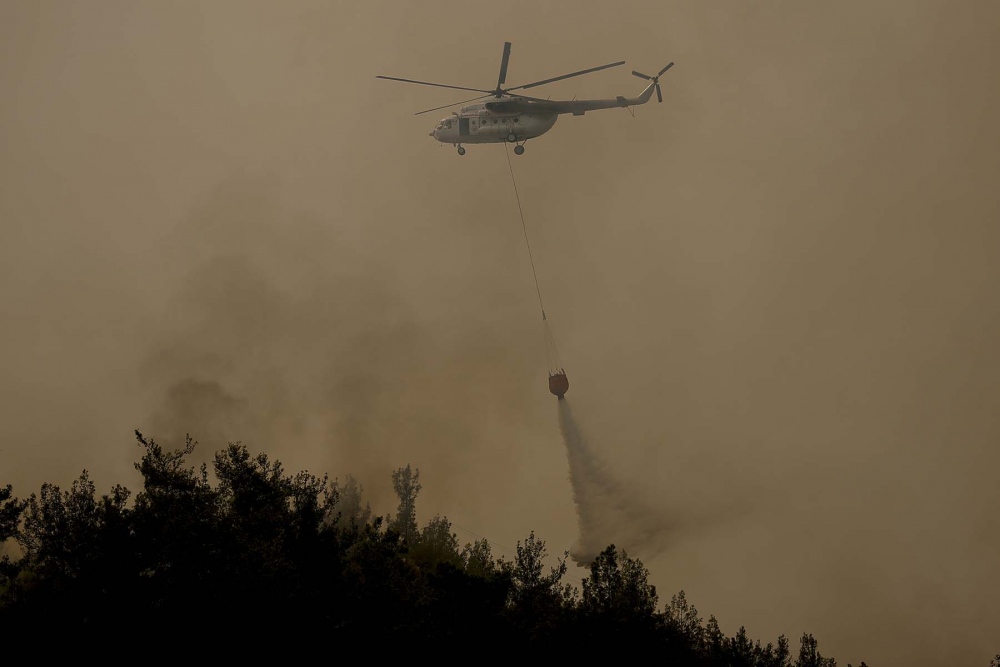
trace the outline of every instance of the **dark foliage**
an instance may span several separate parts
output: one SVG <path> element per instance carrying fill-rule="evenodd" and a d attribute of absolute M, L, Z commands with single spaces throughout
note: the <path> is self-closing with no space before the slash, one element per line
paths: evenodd
<path fill-rule="evenodd" d="M 420 472 L 402 467 L 391 476 L 400 502 L 395 518 L 373 518 L 353 478 L 344 486 L 307 473 L 286 474 L 280 463 L 235 443 L 215 455 L 212 480 L 206 466 L 197 471 L 185 462 L 196 446 L 189 438 L 184 449 L 170 451 L 136 433 L 143 455 L 136 467 L 142 478 L 142 490 L 134 497 L 120 485 L 99 498 L 86 471 L 65 491 L 48 483 L 24 502 L 13 497 L 11 487 L 0 488 L 0 542 L 14 540 L 22 557 L 0 561 L 0 626 L 9 631 L 54 630 L 62 636 L 114 629 L 118 637 L 143 637 L 160 628 L 173 628 L 175 633 L 205 631 L 218 638 L 261 632 L 263 637 L 314 637 L 390 641 L 394 645 L 438 645 L 450 648 L 559 649 L 562 655 L 590 654 L 594 646 L 653 650 L 669 664 L 738 667 L 835 667 L 835 661 L 821 656 L 812 635 L 803 635 L 796 661 L 785 637 L 765 646 L 748 638 L 744 629 L 727 639 L 713 616 L 706 625 L 681 591 L 662 609 L 645 565 L 611 545 L 596 558 L 580 591 L 565 583 L 566 556 L 548 568 L 545 544 L 532 533 L 517 548 L 513 561 L 495 557 L 486 539 L 460 547 L 447 519 L 436 515 L 420 530 L 415 516 Z"/>

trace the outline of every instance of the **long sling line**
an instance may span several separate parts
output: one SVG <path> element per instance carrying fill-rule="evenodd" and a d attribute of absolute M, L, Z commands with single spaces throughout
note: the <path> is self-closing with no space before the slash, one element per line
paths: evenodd
<path fill-rule="evenodd" d="M 554 370 L 562 370 L 557 347 L 549 326 L 543 304 L 539 284 L 528 237 L 526 230 L 526 225 L 513 171 L 508 149 L 505 142 L 504 147 L 516 199 L 524 237 L 530 262 L 543 322 L 543 335 L 546 354 L 549 358 L 550 372 Z"/>
<path fill-rule="evenodd" d="M 547 319 L 546 318 L 533 258 L 526 230 L 526 226 L 514 175 L 507 145 L 508 144 L 504 143 L 505 154 L 507 159 L 520 217 L 522 225 L 522 229 L 530 262 L 539 303 L 543 321 Z"/>

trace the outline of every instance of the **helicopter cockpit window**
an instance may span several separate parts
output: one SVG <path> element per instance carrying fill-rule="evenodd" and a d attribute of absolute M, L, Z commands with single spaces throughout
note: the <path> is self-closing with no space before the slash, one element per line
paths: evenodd
<path fill-rule="evenodd" d="M 452 127 L 452 122 L 450 119 L 448 120 L 443 121 L 444 129 L 451 129 Z"/>

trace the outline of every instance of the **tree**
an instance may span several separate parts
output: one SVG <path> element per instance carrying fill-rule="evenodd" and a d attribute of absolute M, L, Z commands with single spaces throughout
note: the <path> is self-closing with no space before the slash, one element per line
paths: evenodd
<path fill-rule="evenodd" d="M 424 635 L 445 637 L 453 648 L 481 650 L 484 645 L 494 645 L 499 641 L 510 641 L 514 635 L 509 618 L 505 613 L 512 588 L 511 570 L 493 559 L 487 541 L 482 540 L 458 553 L 456 536 L 450 532 L 451 525 L 446 518 L 437 516 L 424 528 L 416 547 L 407 554 L 418 566 L 425 577 L 430 591 L 425 617 Z"/>
<path fill-rule="evenodd" d="M 728 643 L 728 660 L 731 667 L 755 667 L 763 652 L 758 641 L 755 645 L 748 637 L 745 629 L 742 625 L 734 637 L 731 638 Z"/>
<path fill-rule="evenodd" d="M 130 494 L 122 486 L 115 486 L 109 494 L 97 499 L 94 485 L 85 470 L 66 492 L 51 484 L 43 484 L 39 495 L 32 494 L 24 507 L 23 525 L 14 536 L 24 555 L 16 565 L 17 579 L 8 586 L 5 602 L 21 616 L 42 623 L 62 622 L 63 628 L 84 627 L 106 614 L 129 596 L 128 574 L 134 571 L 134 554 L 130 542 L 128 499 Z M 69 619 L 61 619 L 59 608 L 83 600 L 88 602 Z M 5 563 L 4 569 L 14 575 L 14 570 Z"/>
<path fill-rule="evenodd" d="M 823 657 L 818 650 L 818 641 L 810 634 L 804 633 L 800 640 L 800 651 L 795 667 L 836 667 L 836 662 L 833 658 L 828 659 Z"/>
<path fill-rule="evenodd" d="M 371 524 L 346 533 L 349 539 L 338 574 L 340 579 L 336 584 L 340 591 L 336 597 L 328 599 L 333 627 L 341 631 L 353 641 L 378 635 L 395 637 L 408 636 L 419 623 L 419 603 L 429 597 L 429 592 L 415 565 L 405 557 L 405 549 L 397 532 L 383 529 L 381 518 L 376 518 Z"/>
<path fill-rule="evenodd" d="M 137 444 L 145 451 L 135 467 L 142 477 L 143 488 L 136 496 L 132 518 L 132 529 L 135 535 L 136 571 L 136 594 L 142 598 L 156 620 L 193 615 L 199 620 L 222 611 L 214 606 L 224 603 L 229 577 L 232 548 L 221 521 L 223 508 L 219 495 L 209 482 L 207 467 L 203 464 L 198 472 L 186 464 L 186 457 L 193 453 L 197 444 L 189 435 L 183 448 L 170 451 L 136 431 Z"/>
<path fill-rule="evenodd" d="M 353 525 L 360 527 L 369 523 L 372 518 L 372 511 L 370 503 L 363 501 L 363 488 L 352 475 L 347 475 L 343 486 L 335 481 L 333 485 L 333 489 L 337 495 L 329 521 L 335 528 L 344 529 Z"/>
<path fill-rule="evenodd" d="M 587 634 L 599 633 L 599 636 L 609 637 L 621 635 L 643 644 L 652 642 L 660 620 L 657 613 L 658 599 L 655 587 L 648 583 L 649 572 L 639 560 L 630 558 L 625 552 L 618 552 L 613 544 L 600 553 L 590 567 L 590 576 L 583 581 L 583 591 L 580 606 Z"/>
<path fill-rule="evenodd" d="M 685 592 L 681 590 L 671 598 L 670 604 L 663 610 L 667 626 L 671 628 L 687 642 L 692 645 L 698 645 L 702 643 L 704 634 L 697 608 L 693 605 L 688 603 Z"/>
<path fill-rule="evenodd" d="M 502 569 L 503 563 L 495 560 L 492 555 L 492 551 L 489 542 L 485 537 L 470 544 L 465 545 L 460 555 L 463 568 L 470 575 L 484 578 L 494 575 Z"/>
<path fill-rule="evenodd" d="M 709 620 L 703 633 L 703 644 L 709 664 L 722 664 L 726 659 L 728 653 L 726 643 L 726 638 L 719 626 L 716 618 L 713 614 Z M 669 616 L 665 609 L 665 615 Z"/>
<path fill-rule="evenodd" d="M 789 642 L 786 636 L 782 635 L 778 637 L 777 646 L 771 651 L 769 651 L 764 661 L 764 667 L 791 667 L 791 655 Z M 771 646 L 769 643 L 768 647 L 770 650 Z"/>
<path fill-rule="evenodd" d="M 432 568 L 442 563 L 446 563 L 456 567 L 462 563 L 457 536 L 451 532 L 451 524 L 447 518 L 437 515 L 429 521 L 410 550 L 410 557 L 422 568 Z"/>
<path fill-rule="evenodd" d="M 419 483 L 419 469 L 412 470 L 409 464 L 404 468 L 400 468 L 392 473 L 392 485 L 399 501 L 396 515 L 391 521 L 389 527 L 400 535 L 407 544 L 414 543 L 418 535 L 418 530 L 415 505 L 417 496 L 422 487 Z"/>
<path fill-rule="evenodd" d="M 46 573 L 51 578 L 75 579 L 102 557 L 103 537 L 107 531 L 123 531 L 124 522 L 120 519 L 129 511 L 125 508 L 131 492 L 117 485 L 111 493 L 98 500 L 94 484 L 85 469 L 67 492 L 61 492 L 58 486 L 44 483 L 39 496 L 33 494 L 28 498 L 23 530 L 16 536 L 26 561 L 34 570 Z"/>
<path fill-rule="evenodd" d="M 27 501 L 20 501 L 12 495 L 12 486 L 8 484 L 0 490 L 0 551 L 7 541 L 12 539 L 16 540 L 21 520 L 21 515 L 27 505 Z M 4 554 L 0 559 L 0 594 L 5 590 L 9 581 L 17 575 L 19 567 L 11 562 L 8 555 Z"/>
<path fill-rule="evenodd" d="M 523 544 L 519 541 L 516 548 L 516 555 L 511 572 L 514 588 L 514 602 L 541 594 L 545 595 L 558 593 L 561 580 L 567 571 L 566 558 L 567 554 L 560 560 L 555 567 L 550 567 L 548 574 L 544 574 L 544 561 L 547 556 L 545 542 L 535 537 L 533 530 L 526 539 Z"/>
<path fill-rule="evenodd" d="M 531 532 L 524 542 L 517 542 L 515 561 L 502 564 L 510 576 L 510 592 L 507 604 L 506 616 L 513 626 L 530 645 L 558 641 L 561 632 L 566 630 L 568 613 L 572 608 L 570 587 L 561 585 L 561 581 L 567 570 L 567 552 L 546 574 L 544 562 L 548 555 L 544 541 L 539 539 Z"/>
<path fill-rule="evenodd" d="M 12 496 L 12 487 L 9 483 L 6 487 L 0 488 L 0 544 L 16 536 L 22 513 L 28 501 L 20 501 Z"/>

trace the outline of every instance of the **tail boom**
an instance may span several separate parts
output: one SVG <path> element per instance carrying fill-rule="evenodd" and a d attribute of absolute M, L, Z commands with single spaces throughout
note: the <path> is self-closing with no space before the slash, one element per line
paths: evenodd
<path fill-rule="evenodd" d="M 571 113 L 575 115 L 582 115 L 587 111 L 615 108 L 638 106 L 649 102 L 655 90 L 659 103 L 663 101 L 659 83 L 660 77 L 674 65 L 672 61 L 654 76 L 650 76 L 634 71 L 633 75 L 645 79 L 650 82 L 637 98 L 626 98 L 620 95 L 614 99 L 584 100 L 554 103 L 562 106 L 556 113 Z"/>

